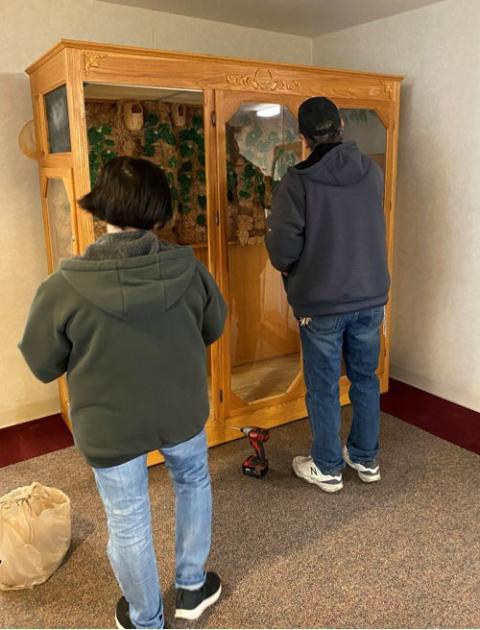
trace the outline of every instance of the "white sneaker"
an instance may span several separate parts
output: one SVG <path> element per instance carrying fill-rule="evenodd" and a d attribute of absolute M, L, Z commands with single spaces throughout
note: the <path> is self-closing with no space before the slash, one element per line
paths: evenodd
<path fill-rule="evenodd" d="M 334 475 L 325 475 L 318 469 L 311 456 L 298 456 L 293 459 L 292 466 L 296 476 L 310 483 L 317 485 L 325 492 L 332 493 L 339 491 L 343 488 L 342 474 Z"/>
<path fill-rule="evenodd" d="M 381 478 L 380 469 L 378 463 L 375 461 L 368 463 L 356 463 L 351 460 L 349 454 L 347 446 L 344 446 L 343 450 L 343 454 L 344 460 L 348 466 L 357 471 L 359 477 L 363 482 L 368 483 L 379 481 Z"/>

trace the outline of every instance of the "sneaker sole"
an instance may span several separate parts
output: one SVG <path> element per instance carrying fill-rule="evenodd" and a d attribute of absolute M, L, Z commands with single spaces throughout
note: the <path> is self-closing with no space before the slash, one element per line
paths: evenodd
<path fill-rule="evenodd" d="M 117 615 L 115 613 L 115 619 L 116 627 L 120 630 L 125 630 L 125 625 L 124 627 L 118 619 Z"/>
<path fill-rule="evenodd" d="M 115 616 L 115 620 L 116 626 L 118 630 L 125 630 L 125 628 L 120 622 L 118 619 L 116 613 Z M 166 628 L 169 627 L 165 625 L 162 627 Z"/>
<path fill-rule="evenodd" d="M 315 485 L 325 492 L 328 493 L 334 493 L 340 491 L 343 487 L 343 482 L 336 484 L 330 484 L 324 483 L 320 481 L 316 481 L 313 479 L 304 475 L 299 471 L 296 470 L 295 466 L 292 466 L 294 472 L 297 477 L 313 485 Z"/>
<path fill-rule="evenodd" d="M 361 481 L 365 483 L 369 483 L 376 482 L 381 480 L 381 475 L 380 473 L 372 474 L 366 474 L 362 472 L 357 470 L 358 475 Z"/>
<path fill-rule="evenodd" d="M 196 620 L 202 615 L 205 610 L 217 602 L 220 597 L 222 590 L 221 584 L 219 589 L 211 596 L 205 600 L 194 609 L 190 610 L 184 609 L 177 609 L 175 613 L 175 618 L 189 620 Z"/>

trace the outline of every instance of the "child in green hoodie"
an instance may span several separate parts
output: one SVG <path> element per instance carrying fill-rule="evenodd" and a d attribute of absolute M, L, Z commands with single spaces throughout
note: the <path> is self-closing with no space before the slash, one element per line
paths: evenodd
<path fill-rule="evenodd" d="M 159 240 L 152 230 L 164 226 L 172 216 L 169 187 L 163 170 L 147 160 L 119 157 L 107 162 L 92 191 L 80 200 L 80 206 L 108 224 L 108 233 L 87 248 L 83 256 L 68 259 L 40 286 L 33 302 L 20 348 L 33 373 L 43 382 L 49 382 L 66 373 L 75 443 L 91 466 L 107 517 L 109 533 L 108 556 L 123 594 L 115 609 L 118 628 L 164 628 L 163 608 L 152 536 L 148 490 L 147 453 L 155 449 L 162 451 L 176 490 L 176 617 L 193 620 L 220 597 L 221 583 L 217 574 L 204 572 L 211 541 L 211 491 L 204 426 L 209 414 L 205 348 L 222 334 L 226 313 L 225 303 L 213 278 L 190 249 Z"/>

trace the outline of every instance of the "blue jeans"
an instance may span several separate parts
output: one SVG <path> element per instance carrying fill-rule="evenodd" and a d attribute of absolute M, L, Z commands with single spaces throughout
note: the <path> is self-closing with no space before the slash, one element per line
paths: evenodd
<path fill-rule="evenodd" d="M 107 551 L 114 574 L 129 605 L 131 621 L 136 628 L 164 628 L 163 606 L 152 536 L 150 504 L 148 490 L 148 478 L 147 459 L 144 455 L 119 466 L 93 469 L 98 490 L 107 515 L 109 538 Z M 205 564 L 209 553 L 211 540 L 212 500 L 205 430 L 184 443 L 161 448 L 175 489 L 176 499 L 176 586 L 193 590 L 202 587 L 206 577 Z"/>
<path fill-rule="evenodd" d="M 379 328 L 384 316 L 384 307 L 380 307 L 344 314 L 313 317 L 301 327 L 304 370 L 307 393 L 306 399 L 313 439 L 311 455 L 315 463 L 323 474 L 338 474 L 345 466 L 339 432 L 341 420 L 341 411 L 339 399 L 339 383 L 342 353 L 346 366 L 347 375 L 351 383 L 349 392 L 353 410 L 352 424 L 347 443 L 350 458 L 356 463 L 369 463 L 377 457 L 379 446 L 380 414 L 379 382 L 376 373 L 380 348 L 380 337 Z"/>

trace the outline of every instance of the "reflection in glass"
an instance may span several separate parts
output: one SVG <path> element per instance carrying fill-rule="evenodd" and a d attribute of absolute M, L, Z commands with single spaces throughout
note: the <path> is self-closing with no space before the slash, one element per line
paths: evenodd
<path fill-rule="evenodd" d="M 340 109 L 340 113 L 344 122 L 344 140 L 355 140 L 360 150 L 374 160 L 385 170 L 386 133 L 386 129 L 377 114 L 374 110 L 358 109 Z"/>
<path fill-rule="evenodd" d="M 228 246 L 231 305 L 231 386 L 233 394 L 247 403 L 286 392 L 299 372 L 299 350 L 298 325 L 288 305 L 280 274 L 271 266 L 264 243 L 266 219 L 271 203 L 273 189 L 289 167 L 301 160 L 301 145 L 294 116 L 286 107 L 264 103 L 244 103 L 226 124 L 227 152 L 227 172 Z"/>
<path fill-rule="evenodd" d="M 47 198 L 48 221 L 49 225 L 53 270 L 57 269 L 61 259 L 68 258 L 74 255 L 72 236 L 71 210 L 70 203 L 64 183 L 62 179 L 48 179 Z"/>
<path fill-rule="evenodd" d="M 50 92 L 45 95 L 45 105 L 48 133 L 49 153 L 71 152 L 69 121 L 66 86 L 64 85 Z"/>

